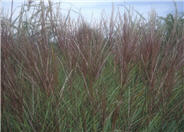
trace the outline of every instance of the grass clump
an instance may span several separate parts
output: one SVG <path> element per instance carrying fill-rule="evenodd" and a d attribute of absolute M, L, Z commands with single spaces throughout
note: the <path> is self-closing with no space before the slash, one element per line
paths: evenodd
<path fill-rule="evenodd" d="M 94 27 L 86 22 L 79 16 L 77 23 L 70 18 L 70 13 L 66 16 L 62 16 L 59 11 L 55 10 L 57 6 L 50 2 L 46 4 L 42 2 L 38 3 L 30 3 L 23 5 L 19 16 L 15 19 L 3 17 L 1 22 L 2 60 L 1 66 L 2 92 L 2 131 L 32 131 L 36 132 L 57 131 L 88 131 L 97 132 L 101 131 L 105 132 L 114 131 L 155 131 L 183 131 L 184 123 L 184 32 L 183 17 L 169 15 L 163 20 L 159 18 L 153 13 L 147 22 L 141 19 L 134 20 L 128 12 L 123 14 L 119 13 L 116 14 L 112 13 L 109 23 L 103 19 Z"/>

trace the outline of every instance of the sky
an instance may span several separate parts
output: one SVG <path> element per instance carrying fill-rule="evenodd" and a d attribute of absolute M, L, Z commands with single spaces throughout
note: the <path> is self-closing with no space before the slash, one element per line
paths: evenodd
<path fill-rule="evenodd" d="M 65 14 L 67 14 L 68 10 L 71 9 L 75 11 L 80 12 L 85 19 L 88 20 L 96 19 L 100 19 L 101 15 L 103 14 L 108 17 L 109 16 L 111 15 L 112 7 L 112 2 L 114 7 L 115 13 L 118 9 L 121 12 L 123 12 L 125 8 L 123 7 L 127 7 L 137 11 L 146 18 L 148 18 L 149 13 L 153 10 L 155 10 L 157 12 L 158 16 L 165 16 L 169 13 L 174 13 L 175 9 L 173 2 L 173 0 L 125 0 L 50 0 L 53 2 L 61 2 L 62 4 L 62 12 Z M 7 13 L 9 9 L 10 11 L 11 4 L 11 0 L 1 0 L 1 6 Z M 178 8 L 178 12 L 180 13 L 184 13 L 184 0 L 175 0 Z M 15 10 L 16 8 L 15 13 L 18 8 L 25 0 L 14 0 L 14 8 Z M 76 18 L 78 17 L 78 13 L 77 15 L 75 12 L 71 12 L 71 17 Z M 35 0 L 38 1 L 40 0 Z M 48 0 L 43 0 L 46 1 Z"/>

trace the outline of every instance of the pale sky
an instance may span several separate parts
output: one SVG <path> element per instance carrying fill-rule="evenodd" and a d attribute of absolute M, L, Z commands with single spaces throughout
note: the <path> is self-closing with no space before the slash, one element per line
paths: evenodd
<path fill-rule="evenodd" d="M 85 18 L 87 20 L 91 19 L 92 14 L 93 16 L 93 18 L 100 19 L 102 12 L 106 14 L 108 17 L 111 13 L 112 9 L 112 1 L 114 5 L 114 9 L 116 10 L 118 9 L 123 10 L 123 6 L 134 8 L 136 10 L 146 18 L 151 10 L 155 10 L 159 16 L 165 16 L 169 13 L 173 13 L 175 10 L 173 2 L 173 0 L 50 0 L 53 2 L 60 2 L 62 3 L 62 7 L 65 11 L 66 13 L 70 8 L 77 11 L 81 10 L 80 11 L 80 12 Z M 11 0 L 1 0 L 1 7 L 5 9 L 3 10 L 9 10 L 11 6 Z M 184 0 L 175 0 L 177 4 L 178 10 L 181 14 L 182 11 L 184 14 Z M 14 9 L 21 5 L 25 0 L 14 0 Z M 73 17 L 77 17 L 75 13 L 72 13 L 71 16 Z M 33 0 L 36 1 L 41 1 L 39 0 Z M 49 1 L 47 0 L 41 0 L 44 1 Z"/>
<path fill-rule="evenodd" d="M 164 1 L 164 2 L 168 1 L 172 2 L 173 0 L 50 0 L 53 2 L 141 2 L 139 1 L 150 2 L 148 1 L 154 2 L 152 1 L 159 2 Z M 15 2 L 21 2 L 25 0 L 23 0 L 13 0 Z M 4 2 L 6 1 L 7 2 L 11 2 L 12 0 L 0 0 Z M 178 2 L 179 1 L 184 1 L 182 0 L 174 0 L 174 1 Z M 41 1 L 39 0 L 33 0 L 36 1 Z M 44 1 L 49 1 L 47 0 L 41 0 Z"/>

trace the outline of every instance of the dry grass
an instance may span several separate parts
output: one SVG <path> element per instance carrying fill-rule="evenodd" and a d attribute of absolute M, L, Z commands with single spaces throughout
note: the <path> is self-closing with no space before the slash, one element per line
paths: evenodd
<path fill-rule="evenodd" d="M 184 65 L 184 26 L 182 17 L 177 16 L 173 17 L 173 22 L 171 26 L 167 23 L 170 19 L 160 19 L 153 13 L 147 23 L 141 19 L 133 21 L 129 12 L 122 14 L 113 12 L 109 23 L 103 19 L 93 27 L 80 17 L 77 22 L 73 21 L 70 17 L 70 13 L 65 17 L 55 10 L 57 6 L 50 2 L 47 5 L 42 2 L 36 4 L 34 2 L 23 6 L 19 16 L 15 20 L 4 17 L 1 22 L 2 61 L 1 65 L 2 93 L 2 131 L 89 131 L 182 131 L 184 123 Z"/>

